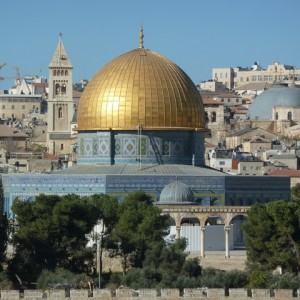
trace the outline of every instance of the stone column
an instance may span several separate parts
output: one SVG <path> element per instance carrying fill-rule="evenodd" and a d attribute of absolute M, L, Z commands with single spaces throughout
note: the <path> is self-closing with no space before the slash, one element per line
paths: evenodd
<path fill-rule="evenodd" d="M 180 226 L 176 225 L 176 239 L 180 239 L 180 234 L 181 226 L 179 225 Z"/>
<path fill-rule="evenodd" d="M 225 231 L 225 258 L 230 258 L 229 243 L 229 237 L 230 229 L 230 225 L 228 226 L 225 225 L 224 229 Z"/>
<path fill-rule="evenodd" d="M 200 244 L 200 257 L 203 258 L 205 257 L 205 225 L 201 225 L 200 227 L 201 231 Z"/>

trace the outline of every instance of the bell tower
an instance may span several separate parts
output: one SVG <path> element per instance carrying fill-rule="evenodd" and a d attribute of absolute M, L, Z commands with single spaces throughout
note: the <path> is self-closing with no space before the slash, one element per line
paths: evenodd
<path fill-rule="evenodd" d="M 48 125 L 47 136 L 49 153 L 56 154 L 71 154 L 72 152 L 71 146 L 76 137 L 72 132 L 71 124 L 75 111 L 73 97 L 73 90 L 72 73 L 73 67 L 62 42 L 62 34 L 60 34 L 57 47 L 49 66 L 49 84 L 48 107 Z"/>

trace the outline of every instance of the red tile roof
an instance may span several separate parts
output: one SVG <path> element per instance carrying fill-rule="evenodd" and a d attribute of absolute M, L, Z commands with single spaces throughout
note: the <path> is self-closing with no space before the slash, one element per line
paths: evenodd
<path fill-rule="evenodd" d="M 59 158 L 58 156 L 45 152 L 43 155 L 43 159 L 56 160 L 60 159 Z"/>
<path fill-rule="evenodd" d="M 36 87 L 48 87 L 48 83 L 34 83 L 32 84 Z"/>
<path fill-rule="evenodd" d="M 225 104 L 221 102 L 210 98 L 207 98 L 203 99 L 203 104 L 206 105 L 210 104 L 219 105 L 223 105 Z"/>
<path fill-rule="evenodd" d="M 300 177 L 300 170 L 294 170 L 284 169 L 282 170 L 274 170 L 269 173 L 270 176 L 285 176 L 296 177 Z"/>
<path fill-rule="evenodd" d="M 217 145 L 207 142 L 205 142 L 204 146 L 208 148 L 214 148 L 212 147 L 216 148 L 217 146 Z"/>

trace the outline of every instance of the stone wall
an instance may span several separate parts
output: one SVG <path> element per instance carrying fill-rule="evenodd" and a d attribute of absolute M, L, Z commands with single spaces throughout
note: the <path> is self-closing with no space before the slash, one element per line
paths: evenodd
<path fill-rule="evenodd" d="M 83 289 L 81 290 L 72 290 L 68 291 L 62 290 L 25 290 L 23 293 L 16 290 L 0 290 L 0 299 L 11 300 L 19 299 L 34 300 L 40 299 L 71 300 L 90 300 L 94 299 L 105 300 L 151 300 L 155 299 L 160 300 L 194 300 L 198 299 L 225 300 L 229 300 L 233 299 L 238 300 L 248 300 L 252 299 L 263 300 L 267 299 L 280 300 L 284 300 L 300 298 L 300 289 L 296 293 L 291 290 L 276 289 L 278 290 L 256 289 L 249 290 L 245 289 L 229 289 L 229 291 L 225 291 L 224 289 L 209 289 L 205 288 L 193 289 L 184 289 L 182 294 L 176 289 L 160 289 L 162 290 L 148 289 L 133 290 L 131 289 L 124 288 L 115 290 L 101 289 L 103 290 L 96 289 L 92 292 Z"/>

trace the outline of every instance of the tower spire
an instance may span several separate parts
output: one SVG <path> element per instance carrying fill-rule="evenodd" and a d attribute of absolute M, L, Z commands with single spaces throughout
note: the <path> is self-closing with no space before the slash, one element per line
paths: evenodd
<path fill-rule="evenodd" d="M 143 44 L 144 40 L 143 41 L 144 36 L 143 31 L 143 27 L 141 23 L 140 28 L 140 36 L 139 34 L 140 40 L 140 47 L 138 48 L 144 48 Z"/>

